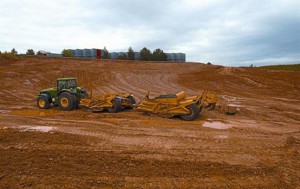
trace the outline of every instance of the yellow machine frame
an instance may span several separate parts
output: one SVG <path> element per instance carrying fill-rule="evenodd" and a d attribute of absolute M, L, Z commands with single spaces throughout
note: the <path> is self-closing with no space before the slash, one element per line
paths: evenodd
<path fill-rule="evenodd" d="M 132 102 L 129 98 L 129 97 L 133 97 L 132 94 L 128 93 L 116 92 L 118 93 L 108 93 L 104 95 L 100 96 L 93 97 L 91 92 L 91 97 L 83 99 L 80 100 L 79 106 L 81 107 L 85 107 L 93 110 L 94 111 L 102 111 L 105 109 L 111 108 L 115 106 L 116 105 L 114 101 L 116 99 L 117 99 L 121 102 L 120 106 L 123 107 L 133 108 L 133 106 L 135 102 Z"/>
<path fill-rule="evenodd" d="M 181 115 L 187 115 L 191 113 L 191 108 L 189 107 L 193 105 L 197 107 L 197 114 L 199 114 L 202 110 L 205 103 L 206 103 L 210 106 L 214 107 L 217 101 L 217 97 L 215 94 L 205 91 L 199 96 L 193 96 L 187 97 L 184 91 L 182 91 L 176 94 L 165 95 L 161 95 L 152 99 L 150 98 L 149 97 L 149 91 L 148 93 L 145 97 L 143 101 L 139 104 L 138 109 L 140 111 L 153 113 L 160 114 L 166 114 L 172 117 L 172 116 Z"/>

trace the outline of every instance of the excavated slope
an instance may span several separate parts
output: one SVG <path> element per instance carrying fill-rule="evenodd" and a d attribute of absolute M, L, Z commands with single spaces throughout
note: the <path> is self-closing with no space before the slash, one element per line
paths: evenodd
<path fill-rule="evenodd" d="M 1 156 L 0 167 L 0 188 L 10 187 L 14 188 L 33 187 L 41 188 L 48 187 L 85 187 L 132 188 L 136 187 L 149 188 L 191 188 L 195 187 L 248 188 L 294 188 L 299 186 L 300 100 L 300 72 L 282 71 L 273 71 L 257 68 L 237 68 L 191 63 L 170 63 L 115 61 L 106 61 L 66 58 L 34 58 L 0 59 L 0 152 Z M 115 114 L 105 112 L 93 113 L 84 109 L 79 109 L 69 112 L 60 111 L 57 107 L 47 110 L 39 110 L 36 106 L 35 98 L 39 90 L 55 86 L 55 80 L 60 77 L 76 77 L 79 85 L 100 95 L 109 92 L 128 92 L 134 94 L 138 102 L 150 90 L 152 96 L 160 94 L 175 93 L 183 90 L 189 95 L 200 95 L 202 91 L 207 90 L 217 93 L 219 100 L 215 111 L 205 109 L 197 120 L 191 122 L 183 121 L 177 118 L 166 118 L 155 115 L 147 115 L 135 110 L 128 110 Z M 226 115 L 227 110 L 237 112 L 235 115 Z"/>

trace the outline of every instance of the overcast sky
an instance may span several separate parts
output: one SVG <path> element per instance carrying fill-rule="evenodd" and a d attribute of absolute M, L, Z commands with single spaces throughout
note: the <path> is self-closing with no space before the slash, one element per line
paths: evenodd
<path fill-rule="evenodd" d="M 248 65 L 252 64 L 257 65 L 285 63 L 300 63 L 300 0 L 146 0 L 50 0 L 0 0 L 0 51 L 10 51 L 14 46 L 19 53 L 25 53 L 30 47 L 36 51 L 41 49 L 52 52 L 60 53 L 63 48 L 101 48 L 105 47 L 111 52 L 126 51 L 131 46 L 135 51 L 139 51 L 145 46 L 152 51 L 159 47 L 166 52 L 182 52 L 186 54 L 187 61 L 200 62 L 235 66 Z"/>

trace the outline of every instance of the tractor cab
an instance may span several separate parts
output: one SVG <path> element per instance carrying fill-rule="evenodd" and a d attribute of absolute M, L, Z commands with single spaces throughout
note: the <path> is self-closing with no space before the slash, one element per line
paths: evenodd
<path fill-rule="evenodd" d="M 73 89 L 77 88 L 77 86 L 76 79 L 74 78 L 60 78 L 58 79 L 57 80 L 57 91 L 59 92 L 63 90 L 64 89 Z"/>

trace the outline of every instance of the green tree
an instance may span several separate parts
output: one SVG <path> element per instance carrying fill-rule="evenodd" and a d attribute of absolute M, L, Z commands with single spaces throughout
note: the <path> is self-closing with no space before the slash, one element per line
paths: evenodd
<path fill-rule="evenodd" d="M 130 46 L 127 53 L 128 59 L 129 60 L 135 60 L 135 54 L 132 48 Z"/>
<path fill-rule="evenodd" d="M 122 60 L 127 60 L 128 58 L 127 53 L 120 53 L 122 54 L 118 55 L 117 59 Z"/>
<path fill-rule="evenodd" d="M 41 50 L 40 50 L 36 52 L 36 55 L 45 55 L 45 51 Z"/>
<path fill-rule="evenodd" d="M 60 53 L 65 57 L 72 57 L 72 54 L 70 50 L 69 49 L 65 49 Z"/>
<path fill-rule="evenodd" d="M 145 47 L 140 51 L 140 56 L 141 58 L 139 59 L 148 61 L 152 60 L 152 54 L 150 50 Z"/>
<path fill-rule="evenodd" d="M 104 51 L 103 54 L 103 59 L 109 59 L 110 57 L 109 52 L 106 48 L 105 46 L 103 50 Z"/>
<path fill-rule="evenodd" d="M 159 49 L 154 50 L 152 56 L 152 60 L 155 61 L 167 61 L 167 55 L 162 51 L 164 50 L 162 50 L 158 48 Z"/>
<path fill-rule="evenodd" d="M 35 53 L 33 49 L 28 49 L 26 53 L 26 55 L 35 55 Z"/>
<path fill-rule="evenodd" d="M 16 50 L 15 49 L 14 47 L 11 51 L 11 52 L 13 55 L 17 55 L 18 54 Z"/>

